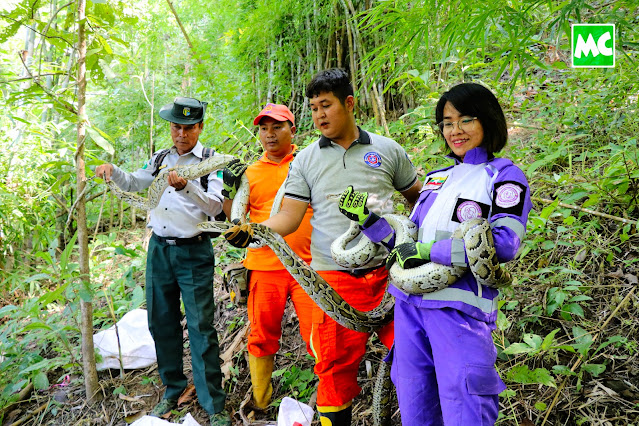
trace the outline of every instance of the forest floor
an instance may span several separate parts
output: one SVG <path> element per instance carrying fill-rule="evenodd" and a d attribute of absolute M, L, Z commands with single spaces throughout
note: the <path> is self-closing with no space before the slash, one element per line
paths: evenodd
<path fill-rule="evenodd" d="M 497 368 L 507 384 L 510 394 L 500 399 L 501 413 L 497 425 L 566 425 L 639 426 L 639 298 L 635 290 L 639 280 L 639 239 L 636 233 L 619 245 L 619 223 L 612 220 L 599 220 L 596 226 L 584 226 L 579 235 L 568 235 L 560 230 L 561 218 L 554 225 L 550 217 L 546 229 L 528 232 L 531 240 L 541 236 L 556 243 L 549 249 L 535 246 L 522 261 L 512 262 L 509 267 L 517 279 L 513 288 L 504 292 L 505 303 L 494 338 L 500 353 Z M 318 381 L 312 373 L 313 363 L 300 336 L 294 310 L 288 306 L 282 323 L 283 333 L 280 350 L 275 362 L 273 405 L 265 412 L 252 411 L 248 405 L 251 389 L 246 348 L 248 325 L 246 307 L 233 304 L 220 276 L 216 275 L 217 326 L 227 394 L 227 409 L 233 414 L 234 426 L 276 424 L 278 402 L 286 396 L 314 405 L 314 390 Z M 5 408 L 4 425 L 127 425 L 150 411 L 163 394 L 155 364 L 147 369 L 127 371 L 122 378 L 117 370 L 99 372 L 102 401 L 91 407 L 87 406 L 82 377 L 72 377 L 67 385 L 54 385 L 47 391 L 33 391 L 25 395 L 21 402 Z M 369 339 L 367 354 L 360 366 L 359 383 L 362 389 L 353 406 L 353 425 L 372 426 L 372 397 L 376 371 L 387 351 L 375 336 Z M 555 288 L 567 290 L 570 279 L 579 281 L 580 294 L 587 294 L 590 300 L 582 299 L 578 303 L 584 311 L 581 315 L 548 310 L 549 303 L 557 303 Z M 188 412 L 203 425 L 208 425 L 207 416 L 190 393 L 177 411 L 167 419 L 178 424 Z M 536 335 L 543 339 L 556 331 L 556 339 L 529 352 L 506 356 L 500 352 L 514 342 L 534 343 Z M 580 342 L 574 335 L 579 328 L 589 331 L 590 349 L 582 353 L 578 351 Z M 187 331 L 184 323 L 185 369 L 190 378 L 190 361 Z M 550 198 L 554 190 L 541 188 L 534 194 L 541 198 Z M 401 424 L 396 402 L 393 401 L 392 424 Z M 619 248 L 612 261 L 604 256 L 611 245 Z M 547 370 L 552 383 L 529 372 Z M 137 245 L 143 237 L 143 230 L 132 232 Z M 540 212 L 547 205 L 535 202 L 535 211 Z M 586 246 L 571 244 L 575 239 L 587 241 Z M 223 252 L 224 246 L 218 246 L 215 253 Z M 560 304 L 567 305 L 570 294 Z M 51 374 L 53 384 L 59 377 Z"/>
<path fill-rule="evenodd" d="M 509 388 L 517 391 L 514 397 L 500 399 L 502 418 L 499 425 L 634 425 L 639 423 L 639 366 L 636 343 L 638 338 L 636 315 L 639 304 L 634 291 L 639 271 L 634 268 L 623 270 L 609 270 L 603 265 L 587 281 L 599 284 L 585 315 L 595 328 L 600 327 L 597 340 L 600 344 L 613 335 L 628 337 L 626 347 L 601 352 L 595 356 L 609 368 L 597 377 L 584 373 L 574 376 L 557 376 L 557 387 L 509 383 Z M 276 358 L 273 396 L 274 404 L 265 412 L 253 411 L 248 404 L 251 389 L 246 348 L 248 325 L 245 306 L 233 305 L 220 276 L 216 276 L 217 324 L 227 394 L 227 409 L 233 414 L 234 426 L 277 424 L 277 404 L 285 395 L 313 404 L 317 379 L 311 374 L 313 363 L 299 334 L 295 312 L 289 304 L 282 323 L 283 333 L 280 352 Z M 4 420 L 4 425 L 104 425 L 123 426 L 136 420 L 151 410 L 161 397 L 162 391 L 156 365 L 145 369 L 126 371 L 122 378 L 116 369 L 98 373 L 103 400 L 93 407 L 87 406 L 82 378 L 74 377 L 67 386 L 52 386 L 48 391 L 34 392 L 8 412 Z M 360 367 L 359 380 L 363 392 L 354 400 L 353 425 L 372 426 L 372 396 L 376 371 L 387 350 L 374 336 L 370 338 L 366 356 Z M 170 422 L 180 423 L 188 412 L 202 425 L 208 425 L 207 416 L 192 394 L 186 396 L 178 411 L 167 417 Z M 520 301 L 520 306 L 525 308 L 531 300 L 543 300 L 545 290 L 529 282 L 525 286 L 515 287 L 508 299 Z M 538 367 L 560 364 L 577 369 L 580 357 L 575 354 L 571 357 L 557 352 L 538 360 Z M 495 341 L 521 341 L 520 331 L 511 326 L 506 332 L 496 331 Z M 568 326 L 567 322 L 547 317 L 537 320 L 539 330 Z M 184 323 L 185 371 L 190 378 L 190 361 L 187 331 Z M 556 402 L 545 424 L 543 420 L 545 413 L 535 404 L 544 400 L 548 409 L 553 398 Z M 503 372 L 514 362 L 510 359 L 498 359 L 497 368 Z M 400 424 L 400 416 L 394 399 L 392 424 Z M 507 313 L 514 318 L 530 316 L 524 310 Z M 639 256 L 636 246 L 626 256 Z M 514 266 L 515 274 L 529 274 Z M 115 389 L 125 389 L 126 393 L 118 393 Z M 319 425 L 319 420 L 314 420 L 312 425 Z"/>
<path fill-rule="evenodd" d="M 296 313 L 289 301 L 282 322 L 281 348 L 275 361 L 273 404 L 265 411 L 253 410 L 250 405 L 251 386 L 246 347 L 248 332 L 248 323 L 245 305 L 235 305 L 230 303 L 230 296 L 222 282 L 222 278 L 216 275 L 215 297 L 217 305 L 215 322 L 219 338 L 225 389 L 227 393 L 227 409 L 233 416 L 233 425 L 276 425 L 279 401 L 286 396 L 314 404 L 317 379 L 312 373 L 313 362 L 300 335 Z M 122 378 L 118 370 L 106 370 L 98 373 L 102 397 L 102 401 L 92 408 L 86 404 L 84 385 L 81 377 L 71 377 L 69 383 L 62 386 L 53 384 L 48 391 L 33 391 L 26 399 L 9 410 L 2 425 L 101 425 L 124 426 L 146 415 L 161 398 L 163 391 L 156 364 L 147 368 L 136 370 L 126 370 Z M 371 425 L 371 403 L 376 371 L 387 351 L 375 336 L 369 339 L 367 355 L 361 364 L 359 381 L 363 393 L 354 402 L 354 425 Z M 203 426 L 208 426 L 208 414 L 198 405 L 193 386 L 189 385 L 177 410 L 164 417 L 168 422 L 181 424 L 188 412 Z M 192 378 L 186 323 L 183 319 L 184 343 L 184 371 L 192 384 Z M 397 402 L 393 399 L 393 409 L 397 411 Z M 117 389 L 126 389 L 126 393 L 118 393 Z M 320 425 L 316 419 L 312 424 Z"/>

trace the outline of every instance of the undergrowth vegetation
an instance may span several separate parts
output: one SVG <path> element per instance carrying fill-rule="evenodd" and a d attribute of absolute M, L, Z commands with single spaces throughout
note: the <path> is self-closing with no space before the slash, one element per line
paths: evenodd
<path fill-rule="evenodd" d="M 314 70 L 327 66 L 356 66 L 359 99 L 357 118 L 363 128 L 393 137 L 403 145 L 421 174 L 445 164 L 444 145 L 434 126 L 434 107 L 442 91 L 459 81 L 477 81 L 496 91 L 508 118 L 510 139 L 503 153 L 521 167 L 529 181 L 534 205 L 520 253 L 508 266 L 515 278 L 514 286 L 503 291 L 494 338 L 498 351 L 497 369 L 509 388 L 502 393 L 499 425 L 639 425 L 639 333 L 637 329 L 639 260 L 637 228 L 639 193 L 639 69 L 637 65 L 639 8 L 633 1 L 507 2 L 412 2 L 400 0 L 373 3 L 344 1 L 327 4 L 295 2 L 293 15 L 269 15 L 268 26 L 259 19 L 271 6 L 263 2 L 231 2 L 220 6 L 219 16 L 206 15 L 206 7 L 178 5 L 189 30 L 201 37 L 190 58 L 185 43 L 165 29 L 140 36 L 138 30 L 166 17 L 160 6 L 133 4 L 136 14 L 117 1 L 111 9 L 101 2 L 92 2 L 92 73 L 86 170 L 90 178 L 95 165 L 109 160 L 130 171 L 142 165 L 151 151 L 170 145 L 166 126 L 153 120 L 149 103 L 156 109 L 181 91 L 211 101 L 202 143 L 250 161 L 259 156 L 259 144 L 247 122 L 265 100 L 291 104 L 298 117 L 298 144 L 304 146 L 316 139 L 303 98 L 303 85 Z M 33 388 L 37 399 L 63 383 L 82 387 L 80 301 L 93 301 L 95 331 L 109 327 L 130 310 L 144 306 L 144 212 L 132 210 L 107 192 L 99 179 L 88 180 L 86 194 L 91 284 L 81 281 L 76 243 L 75 201 L 75 118 L 40 88 L 3 80 L 0 146 L 0 424 Z M 619 43 L 616 69 L 575 70 L 567 67 L 569 24 L 596 20 L 598 16 L 617 25 Z M 275 370 L 276 404 L 284 395 L 308 402 L 316 383 L 303 347 L 281 354 L 298 362 Z M 0 33 L 0 76 L 14 76 L 12 54 L 22 43 L 11 38 L 24 20 L 43 32 L 50 16 L 29 15 L 30 5 L 6 17 L 11 24 Z M 62 9 L 50 48 L 57 49 L 62 59 L 42 61 L 44 72 L 64 74 L 68 47 L 75 15 Z M 247 320 L 226 297 L 217 308 L 225 313 L 220 332 L 230 337 L 244 328 Z M 247 390 L 247 367 L 241 351 L 236 356 L 225 387 L 232 393 Z M 33 424 L 53 424 L 61 411 L 74 418 L 69 405 L 49 399 Z M 124 378 L 101 376 L 103 392 L 121 403 L 130 386 Z M 243 253 L 218 242 L 216 275 L 221 276 L 223 267 L 242 259 Z M 159 387 L 157 376 L 144 372 L 136 381 Z M 387 109 L 384 118 L 373 99 L 375 90 Z M 346 34 L 357 42 L 348 49 L 338 43 Z M 356 410 L 358 424 L 371 425 L 370 418 Z M 74 96 L 64 85 L 57 93 L 72 102 Z M 407 207 L 399 203 L 396 210 L 407 214 Z"/>

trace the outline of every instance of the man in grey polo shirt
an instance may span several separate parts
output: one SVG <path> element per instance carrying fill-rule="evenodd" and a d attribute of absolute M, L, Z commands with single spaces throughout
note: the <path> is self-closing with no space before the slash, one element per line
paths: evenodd
<path fill-rule="evenodd" d="M 381 301 L 386 288 L 387 274 L 381 258 L 370 263 L 372 267 L 359 270 L 345 270 L 332 260 L 330 250 L 331 242 L 349 227 L 351 221 L 339 211 L 338 202 L 342 193 L 351 185 L 358 191 L 368 192 L 367 208 L 380 215 L 394 211 L 391 198 L 395 190 L 400 191 L 410 204 L 415 203 L 421 188 L 416 171 L 403 148 L 393 140 L 361 130 L 356 124 L 353 112 L 355 104 L 352 86 L 345 70 L 331 69 L 318 73 L 307 86 L 306 95 L 309 99 L 314 123 L 323 135 L 320 139 L 301 151 L 293 162 L 286 185 L 286 193 L 280 213 L 262 223 L 284 236 L 296 230 L 302 220 L 309 202 L 313 209 L 311 242 L 312 266 L 350 305 L 361 310 L 371 310 Z M 312 313 L 311 345 L 316 359 L 315 372 L 319 378 L 317 405 L 323 425 L 346 426 L 351 424 L 352 399 L 362 390 L 356 382 L 359 364 L 364 355 L 369 335 L 344 328 L 329 317 L 316 306 Z M 235 228 L 225 234 L 230 243 L 237 246 L 245 246 L 251 237 Z M 393 325 L 390 324 L 378 332 L 383 343 L 390 348 L 393 338 Z"/>

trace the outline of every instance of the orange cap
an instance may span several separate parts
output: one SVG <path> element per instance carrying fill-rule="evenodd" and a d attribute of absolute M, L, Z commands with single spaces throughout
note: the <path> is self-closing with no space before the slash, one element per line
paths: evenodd
<path fill-rule="evenodd" d="M 259 125 L 260 120 L 264 117 L 271 117 L 278 121 L 291 121 L 292 124 L 295 125 L 295 119 L 293 114 L 287 106 L 278 104 L 268 103 L 257 116 L 253 121 L 253 125 Z"/>

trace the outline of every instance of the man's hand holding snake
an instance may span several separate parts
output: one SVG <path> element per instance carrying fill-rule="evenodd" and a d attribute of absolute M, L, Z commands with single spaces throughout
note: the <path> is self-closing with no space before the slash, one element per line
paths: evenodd
<path fill-rule="evenodd" d="M 223 237 L 233 246 L 239 248 L 246 248 L 250 243 L 254 241 L 253 235 L 253 231 L 249 223 L 242 224 L 239 219 L 235 219 L 231 222 L 236 225 L 224 232 Z"/>
<path fill-rule="evenodd" d="M 238 159 L 233 159 L 223 171 L 223 186 L 222 195 L 228 199 L 234 199 L 241 182 L 241 178 L 243 174 L 248 166 L 247 164 L 243 163 Z"/>
<path fill-rule="evenodd" d="M 349 186 L 341 195 L 339 201 L 339 211 L 351 220 L 355 221 L 362 225 L 363 225 L 369 217 L 375 213 L 370 213 L 366 205 L 368 194 L 367 192 L 359 192 L 354 190 L 353 186 Z"/>
<path fill-rule="evenodd" d="M 404 269 L 414 268 L 422 265 L 430 261 L 430 251 L 435 241 L 431 241 L 427 243 L 413 242 L 406 242 L 395 247 L 390 253 L 386 261 L 386 267 L 389 271 L 395 262 L 396 262 Z"/>

